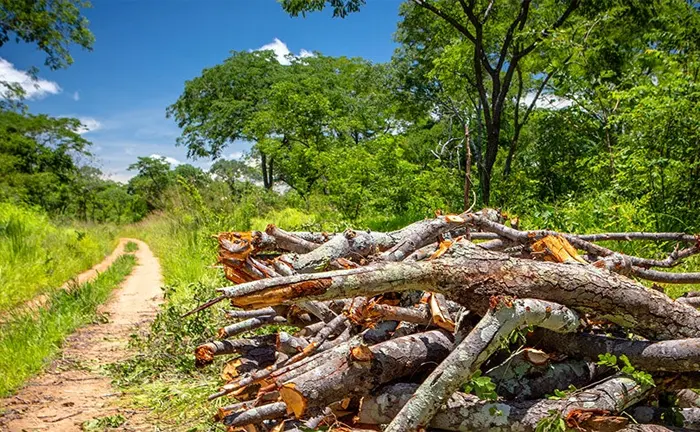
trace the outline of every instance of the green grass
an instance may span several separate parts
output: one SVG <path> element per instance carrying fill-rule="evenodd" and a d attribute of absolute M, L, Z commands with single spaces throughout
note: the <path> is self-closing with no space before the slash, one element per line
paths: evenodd
<path fill-rule="evenodd" d="M 136 261 L 134 255 L 123 255 L 117 259 L 111 267 L 92 282 L 85 283 L 70 291 L 59 291 L 52 293 L 46 307 L 37 312 L 25 312 L 12 317 L 0 327 L 0 396 L 6 396 L 18 388 L 29 378 L 41 370 L 59 350 L 64 338 L 80 327 L 94 321 L 97 317 L 96 312 L 97 306 L 105 302 L 112 290 L 116 287 L 131 273 Z"/>
<path fill-rule="evenodd" d="M 138 244 L 134 242 L 130 241 L 125 245 L 124 251 L 127 253 L 132 253 L 137 251 L 138 249 Z"/>
<path fill-rule="evenodd" d="M 146 409 L 151 413 L 149 420 L 168 430 L 209 430 L 216 427 L 210 418 L 218 405 L 206 401 L 207 396 L 216 390 L 219 384 L 220 363 L 201 370 L 195 369 L 193 351 L 196 346 L 215 337 L 215 331 L 224 321 L 220 306 L 182 320 L 183 313 L 214 296 L 216 288 L 227 284 L 220 270 L 211 267 L 216 263 L 216 240 L 210 236 L 225 227 L 210 221 L 203 221 L 194 212 L 190 214 L 165 214 L 155 215 L 142 222 L 126 228 L 124 236 L 139 238 L 146 242 L 160 261 L 165 282 L 164 293 L 166 301 L 152 326 L 148 337 L 133 340 L 132 344 L 140 354 L 110 367 L 115 384 L 127 395 L 125 403 L 131 408 Z"/>
<path fill-rule="evenodd" d="M 7 203 L 0 203 L 0 313 L 26 301 L 42 293 L 52 292 L 71 278 L 102 260 L 115 246 L 116 229 L 108 225 L 82 225 L 60 226 L 52 222 L 44 213 Z"/>

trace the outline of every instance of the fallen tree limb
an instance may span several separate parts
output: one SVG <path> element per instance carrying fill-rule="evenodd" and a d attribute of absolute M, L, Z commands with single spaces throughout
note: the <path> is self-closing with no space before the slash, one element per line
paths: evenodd
<path fill-rule="evenodd" d="M 469 334 L 417 389 L 413 396 L 389 425 L 384 432 L 411 432 L 427 426 L 439 408 L 499 346 L 510 333 L 522 326 L 530 325 L 547 328 L 559 332 L 567 333 L 575 331 L 581 324 L 577 314 L 561 305 L 537 300 L 514 300 L 502 298 L 494 300 L 493 306 L 479 323 Z"/>
<path fill-rule="evenodd" d="M 684 284 L 696 284 L 700 283 L 700 273 L 685 273 L 665 272 L 637 267 L 633 267 L 631 274 L 642 279 L 661 283 Z"/>
<path fill-rule="evenodd" d="M 427 364 L 439 361 L 446 357 L 453 344 L 446 334 L 438 330 L 394 339 L 369 347 L 361 345 L 348 349 L 347 354 L 334 361 L 328 361 L 309 371 L 285 382 L 279 388 L 281 398 L 296 417 L 300 418 L 308 413 L 314 414 L 317 410 L 348 397 L 364 396 L 379 385 L 398 378 L 414 374 Z"/>
<path fill-rule="evenodd" d="M 240 426 L 259 423 L 264 420 L 281 418 L 287 413 L 287 407 L 282 401 L 270 404 L 264 405 L 257 407 L 248 408 L 238 412 L 226 415 L 223 419 L 223 423 L 228 426 Z"/>
<path fill-rule="evenodd" d="M 520 231 L 497 223 L 477 214 L 470 214 L 465 216 L 468 222 L 485 230 L 496 233 L 501 237 L 511 241 L 523 244 L 529 244 L 534 241 L 542 239 L 549 236 L 559 236 L 563 237 L 567 240 L 575 247 L 595 256 L 602 257 L 607 257 L 616 254 L 623 255 L 628 262 L 632 265 L 644 268 L 653 267 L 672 267 L 681 259 L 700 252 L 700 248 L 698 244 L 700 241 L 696 237 L 696 244 L 681 251 L 675 250 L 664 260 L 658 260 L 638 257 L 621 254 L 599 245 L 590 242 L 583 239 L 579 236 L 546 230 L 532 231 Z"/>
<path fill-rule="evenodd" d="M 700 409 L 696 408 L 686 408 L 674 410 L 647 406 L 640 406 L 631 410 L 632 416 L 638 421 L 644 423 L 660 423 L 664 424 L 673 423 L 677 426 L 681 427 L 685 430 L 700 430 Z"/>
<path fill-rule="evenodd" d="M 643 399 L 651 389 L 625 377 L 616 377 L 608 380 L 590 389 L 576 393 L 566 399 L 513 402 L 493 402 L 480 400 L 475 396 L 462 393 L 454 393 L 444 406 L 440 408 L 430 423 L 430 427 L 450 431 L 522 431 L 526 432 L 535 431 L 539 423 L 548 419 L 569 419 L 570 414 L 578 412 L 587 412 L 604 411 L 609 413 L 600 417 L 618 414 Z M 389 424 L 412 398 L 417 385 L 401 383 L 385 387 L 375 394 L 363 398 L 357 418 L 359 424 Z"/>
<path fill-rule="evenodd" d="M 501 253 L 485 251 L 469 242 L 463 240 L 455 243 L 443 257 L 434 260 L 414 263 L 399 263 L 379 264 L 355 269 L 260 280 L 218 290 L 239 307 L 256 308 L 292 301 L 301 301 L 312 298 L 319 299 L 347 298 L 359 295 L 372 296 L 391 291 L 418 290 L 440 292 L 450 299 L 476 312 L 486 310 L 489 297 L 496 295 L 508 295 L 520 298 L 533 298 L 556 302 L 583 312 L 589 312 L 623 326 L 633 328 L 645 337 L 667 339 L 682 337 L 700 337 L 700 312 L 688 306 L 675 302 L 663 294 L 646 288 L 631 280 L 588 265 L 571 265 L 514 258 Z"/>
<path fill-rule="evenodd" d="M 581 357 L 590 361 L 597 361 L 599 355 L 608 353 L 617 356 L 625 355 L 636 368 L 650 372 L 660 371 L 671 372 L 693 372 L 700 369 L 700 338 L 685 339 L 662 341 L 634 341 L 585 333 L 561 335 L 554 332 L 544 330 L 538 332 L 531 339 L 532 343 L 541 349 L 558 352 L 572 356 Z"/>
<path fill-rule="evenodd" d="M 340 234 L 288 232 L 270 225 L 266 232 L 220 233 L 219 258 L 228 279 L 239 285 L 221 289 L 222 296 L 245 311 L 233 311 L 230 318 L 250 320 L 231 325 L 222 337 L 257 326 L 253 322 L 284 319 L 302 329 L 293 335 L 281 332 L 265 344 L 214 342 L 197 347 L 197 363 L 204 364 L 225 353 L 240 355 L 227 362 L 222 375 L 227 382 L 212 398 L 227 395 L 252 403 L 226 407 L 219 414 L 235 430 L 302 430 L 322 424 L 341 431 L 378 429 L 361 423 L 345 429 L 353 415 L 364 415 L 378 391 L 385 419 L 367 422 L 389 424 L 388 432 L 409 431 L 424 426 L 446 430 L 543 430 L 553 425 L 582 430 L 617 430 L 629 426 L 629 417 L 619 416 L 621 410 L 639 402 L 653 403 L 657 394 L 619 374 L 590 388 L 591 383 L 615 372 L 610 367 L 596 365 L 600 353 L 626 354 L 636 369 L 650 371 L 659 388 L 667 393 L 699 386 L 696 340 L 700 340 L 700 311 L 691 307 L 693 296 L 673 302 L 657 285 L 650 290 L 625 276 L 676 281 L 700 281 L 695 273 L 663 273 L 649 267 L 670 268 L 700 249 L 697 236 L 675 233 L 609 233 L 586 235 L 562 234 L 551 231 L 518 231 L 517 217 L 511 228 L 500 224 L 505 218 L 497 211 L 486 209 L 481 212 L 439 216 L 387 233 L 348 230 Z M 684 242 L 665 257 L 644 258 L 621 254 L 594 241 L 640 241 Z M 558 325 L 560 330 L 572 331 L 581 323 L 584 333 L 553 340 L 551 347 L 540 341 L 546 330 L 527 336 L 509 331 L 527 324 Z M 475 389 L 492 380 L 499 395 L 498 402 L 476 401 L 473 396 L 452 392 L 466 382 Z M 404 412 L 380 386 L 398 379 L 409 381 Z M 536 400 L 551 393 L 561 398 L 570 386 L 583 387 L 560 400 Z M 628 342 L 591 333 L 632 334 Z M 697 396 L 684 391 L 684 403 L 694 409 Z M 534 348 L 519 345 L 525 341 L 536 344 Z M 443 328 L 426 332 L 430 325 Z M 475 245 L 470 239 L 487 240 Z"/>
<path fill-rule="evenodd" d="M 509 400 L 530 400 L 542 398 L 548 394 L 552 394 L 558 389 L 566 389 L 571 385 L 577 388 L 585 387 L 601 376 L 604 368 L 599 367 L 595 362 L 576 359 L 569 359 L 559 362 L 551 361 L 545 353 L 537 352 L 538 359 L 534 360 L 532 354 L 526 350 L 521 351 L 510 357 L 507 361 L 496 367 L 489 370 L 485 375 L 491 378 L 496 385 L 496 391 L 498 395 Z"/>
<path fill-rule="evenodd" d="M 269 324 L 277 324 L 284 323 L 287 321 L 285 317 L 265 315 L 258 317 L 252 318 L 220 328 L 218 332 L 218 338 L 228 338 L 249 331 L 251 331 Z"/>
<path fill-rule="evenodd" d="M 254 349 L 267 346 L 274 346 L 277 338 L 276 335 L 272 334 L 252 339 L 242 339 L 215 341 L 198 346 L 195 350 L 195 358 L 198 366 L 203 366 L 211 363 L 215 356 L 234 354 L 244 354 Z"/>

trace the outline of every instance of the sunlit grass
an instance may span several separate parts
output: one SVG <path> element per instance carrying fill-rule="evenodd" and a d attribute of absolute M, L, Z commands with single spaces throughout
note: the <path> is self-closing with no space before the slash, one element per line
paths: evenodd
<path fill-rule="evenodd" d="M 82 225 L 60 226 L 49 220 L 48 216 L 36 211 L 6 203 L 0 203 L 0 312 L 7 310 L 32 298 L 39 294 L 49 292 L 59 287 L 76 275 L 101 261 L 115 247 L 115 228 L 107 225 Z"/>
<path fill-rule="evenodd" d="M 10 317 L 8 321 L 0 326 L 0 396 L 8 395 L 22 385 L 25 381 L 44 367 L 58 351 L 65 338 L 79 327 L 93 321 L 96 316 L 97 306 L 105 302 L 112 291 L 131 273 L 136 261 L 134 255 L 123 255 L 116 260 L 110 268 L 93 281 L 81 285 L 69 291 L 57 291 L 52 294 L 47 305 L 38 311 L 27 311 Z"/>
<path fill-rule="evenodd" d="M 134 242 L 130 241 L 128 242 L 127 242 L 124 248 L 124 251 L 127 253 L 132 253 L 137 251 L 138 249 L 138 244 Z"/>

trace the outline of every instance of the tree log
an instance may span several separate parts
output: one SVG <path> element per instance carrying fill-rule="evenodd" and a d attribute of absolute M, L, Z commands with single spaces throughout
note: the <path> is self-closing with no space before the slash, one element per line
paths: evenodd
<path fill-rule="evenodd" d="M 198 346 L 195 350 L 195 357 L 197 366 L 203 366 L 211 363 L 215 356 L 234 354 L 245 354 L 250 351 L 257 348 L 270 346 L 274 346 L 276 341 L 277 336 L 273 334 L 249 339 L 243 339 L 216 341 L 208 343 Z"/>
<path fill-rule="evenodd" d="M 561 335 L 550 331 L 542 330 L 536 332 L 531 341 L 543 350 L 552 351 L 583 358 L 590 361 L 597 361 L 599 355 L 609 353 L 617 356 L 626 355 L 634 366 L 639 369 L 650 372 L 660 371 L 669 372 L 692 372 L 700 370 L 700 338 L 672 340 L 655 342 L 651 341 L 634 341 L 585 333 Z"/>
<path fill-rule="evenodd" d="M 236 305 L 255 308 L 291 301 L 311 299 L 349 298 L 357 295 L 372 296 L 391 291 L 418 290 L 441 292 L 450 299 L 472 310 L 485 311 L 492 295 L 508 295 L 520 298 L 534 298 L 556 302 L 582 312 L 588 312 L 626 327 L 634 328 L 639 334 L 650 338 L 669 339 L 681 337 L 700 337 L 700 311 L 673 301 L 662 293 L 647 288 L 627 278 L 587 265 L 574 265 L 518 259 L 501 253 L 485 251 L 464 240 L 455 243 L 443 257 L 434 260 L 414 263 L 399 263 L 379 264 L 355 269 L 261 280 L 220 289 Z"/>
<path fill-rule="evenodd" d="M 366 395 L 379 385 L 401 377 L 413 375 L 421 369 L 445 358 L 452 346 L 452 340 L 442 331 L 436 330 L 390 340 L 371 347 L 360 345 L 347 349 L 346 354 L 331 361 L 327 361 L 315 368 L 305 373 L 283 383 L 279 390 L 282 399 L 298 419 L 309 413 L 315 414 L 319 409 L 346 398 Z"/>
<path fill-rule="evenodd" d="M 418 388 L 411 399 L 389 425 L 384 432 L 403 432 L 416 431 L 428 425 L 439 408 L 500 345 L 503 340 L 513 331 L 523 326 L 532 325 L 566 333 L 575 331 L 580 325 L 580 320 L 577 314 L 567 308 L 557 304 L 535 300 L 516 300 L 502 299 L 496 301 L 492 308 L 469 334 Z"/>
<path fill-rule="evenodd" d="M 260 423 L 264 420 L 281 418 L 287 413 L 287 407 L 282 401 L 261 406 L 249 408 L 239 412 L 227 415 L 223 419 L 223 423 L 228 426 L 241 426 Z"/>
<path fill-rule="evenodd" d="M 630 378 L 616 376 L 590 389 L 578 392 L 567 398 L 560 400 L 548 400 L 513 402 L 492 402 L 479 400 L 476 396 L 456 392 L 439 411 L 430 423 L 430 427 L 450 431 L 506 431 L 533 432 L 541 420 L 552 416 L 552 412 L 564 418 L 574 411 L 601 410 L 616 415 L 641 400 L 647 395 L 649 388 L 638 384 Z M 388 424 L 394 419 L 402 408 L 412 397 L 418 385 L 401 383 L 385 387 L 374 394 L 363 398 L 357 419 L 359 424 Z"/>
<path fill-rule="evenodd" d="M 283 317 L 277 316 L 265 315 L 258 317 L 252 318 L 236 323 L 227 326 L 219 329 L 218 334 L 218 338 L 225 338 L 235 336 L 244 332 L 251 331 L 269 324 L 276 324 L 285 323 L 287 320 Z"/>
<path fill-rule="evenodd" d="M 570 385 L 580 388 L 588 385 L 601 375 L 602 369 L 594 362 L 589 362 L 577 359 L 568 359 L 562 362 L 554 362 L 547 360 L 540 364 L 536 364 L 529 360 L 525 351 L 521 351 L 500 365 L 489 370 L 485 375 L 491 378 L 497 386 L 496 391 L 499 396 L 511 400 L 531 400 L 543 398 L 546 394 L 551 394 L 558 389 L 567 389 Z"/>

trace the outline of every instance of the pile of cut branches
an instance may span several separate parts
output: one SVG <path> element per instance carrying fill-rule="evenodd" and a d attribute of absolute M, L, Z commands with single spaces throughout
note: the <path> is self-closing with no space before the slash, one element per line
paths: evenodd
<path fill-rule="evenodd" d="M 236 309 L 226 312 L 232 323 L 219 330 L 219 340 L 198 346 L 195 353 L 198 366 L 207 366 L 218 356 L 232 356 L 222 371 L 228 382 L 210 398 L 228 397 L 232 404 L 219 409 L 216 418 L 233 431 L 313 430 L 325 427 L 334 430 L 380 430 L 401 432 L 431 429 L 455 431 L 502 430 L 667 430 L 662 423 L 684 428 L 700 428 L 700 395 L 687 389 L 700 387 L 700 313 L 692 304 L 698 297 L 690 296 L 674 301 L 657 285 L 647 288 L 638 279 L 668 283 L 700 283 L 700 273 L 663 272 L 700 250 L 700 239 L 683 233 L 616 233 L 581 235 L 544 231 L 520 231 L 515 220 L 507 224 L 497 211 L 484 210 L 420 221 L 392 233 L 347 230 L 337 234 L 285 231 L 270 224 L 264 232 L 234 232 L 218 234 L 220 262 L 228 279 L 237 285 L 220 289 L 221 296 L 195 309 L 196 313 L 219 301 L 228 300 Z M 645 258 L 618 253 L 597 243 L 604 240 L 673 241 L 677 247 L 665 258 Z M 301 330 L 254 336 L 253 329 L 285 323 Z"/>

